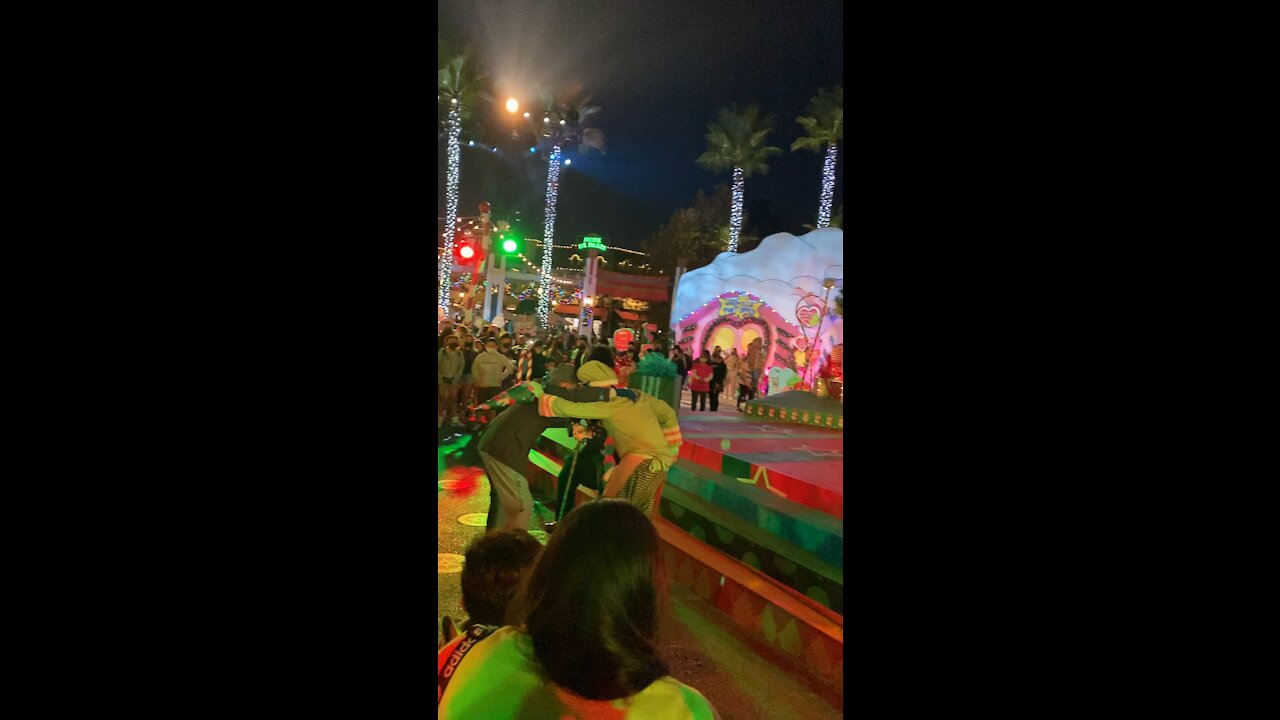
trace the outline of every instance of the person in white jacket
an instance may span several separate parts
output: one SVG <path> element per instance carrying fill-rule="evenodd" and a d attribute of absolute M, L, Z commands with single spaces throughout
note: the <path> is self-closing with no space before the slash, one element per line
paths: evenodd
<path fill-rule="evenodd" d="M 452 424 L 459 424 L 458 413 L 459 390 L 464 370 L 465 358 L 459 347 L 459 339 L 451 336 L 445 342 L 445 347 L 439 351 L 437 364 L 439 397 L 441 402 L 438 412 L 438 426 L 442 425 L 445 419 L 452 415 Z"/>
<path fill-rule="evenodd" d="M 498 344 L 496 339 L 490 338 L 485 342 L 485 351 L 479 354 L 472 363 L 472 374 L 474 378 L 476 389 L 476 404 L 484 403 L 501 391 L 501 387 L 504 379 L 515 371 L 515 365 L 511 360 L 497 351 Z"/>

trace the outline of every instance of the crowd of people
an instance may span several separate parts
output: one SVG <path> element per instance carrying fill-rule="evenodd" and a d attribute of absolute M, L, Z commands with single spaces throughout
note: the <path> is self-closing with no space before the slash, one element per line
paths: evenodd
<path fill-rule="evenodd" d="M 616 369 L 639 352 L 638 346 L 617 354 L 604 338 L 591 345 L 586 338 L 563 330 L 545 330 L 533 334 L 507 332 L 494 325 L 477 332 L 462 324 L 444 323 L 438 338 L 438 424 L 463 425 L 467 408 L 483 403 L 519 382 L 540 380 L 558 366 L 567 363 L 575 370 L 594 358 Z M 626 380 L 630 372 L 619 372 L 619 387 L 627 387 Z"/>
<path fill-rule="evenodd" d="M 746 352 L 732 349 L 726 354 L 720 346 L 715 346 L 712 351 L 703 350 L 698 357 L 684 353 L 678 345 L 671 353 L 671 360 L 675 362 L 682 378 L 681 391 L 687 386 L 691 393 L 690 411 L 706 411 L 717 412 L 721 399 L 728 400 L 737 394 L 736 404 L 738 411 L 743 411 L 743 403 L 755 398 L 763 363 L 762 342 L 757 339 L 747 346 Z"/>
<path fill-rule="evenodd" d="M 597 339 L 594 344 L 566 329 L 544 330 L 531 334 L 507 332 L 494 325 L 474 332 L 465 325 L 444 324 L 439 337 L 438 379 L 439 391 L 438 424 L 464 425 L 465 409 L 484 402 L 519 382 L 539 380 L 560 365 L 568 363 L 575 371 L 591 360 L 601 362 L 615 371 L 618 388 L 628 388 L 630 378 L 641 355 L 641 344 L 634 340 L 618 351 L 606 336 Z M 730 349 L 727 353 L 719 345 L 696 356 L 685 353 L 678 344 L 668 350 L 661 341 L 646 347 L 645 352 L 659 352 L 676 364 L 682 391 L 687 387 L 691 392 L 690 410 L 717 412 L 721 401 L 736 399 L 736 408 L 742 412 L 744 403 L 756 397 L 765 360 L 762 341 L 757 338 L 744 350 Z"/>

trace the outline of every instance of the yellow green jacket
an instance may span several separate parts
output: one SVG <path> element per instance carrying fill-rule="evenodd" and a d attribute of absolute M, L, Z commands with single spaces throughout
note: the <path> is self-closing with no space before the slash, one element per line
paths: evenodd
<path fill-rule="evenodd" d="M 660 464 L 655 470 L 665 469 L 674 465 L 682 439 L 675 411 L 665 401 L 635 390 L 639 398 L 636 402 L 619 396 L 605 402 L 577 403 L 546 394 L 539 397 L 539 413 L 545 417 L 564 417 L 601 420 L 621 456 L 635 453 L 652 457 Z M 616 374 L 601 363 L 592 361 L 578 370 L 578 378 L 593 385 L 616 383 Z"/>

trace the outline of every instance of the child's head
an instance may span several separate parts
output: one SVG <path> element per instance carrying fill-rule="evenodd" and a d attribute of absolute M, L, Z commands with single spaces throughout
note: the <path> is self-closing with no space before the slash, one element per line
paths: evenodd
<path fill-rule="evenodd" d="M 522 581 L 529 572 L 542 549 L 541 544 L 525 530 L 504 530 L 486 533 L 471 544 L 466 551 L 461 578 L 462 602 L 472 624 L 503 626 L 508 605 Z"/>

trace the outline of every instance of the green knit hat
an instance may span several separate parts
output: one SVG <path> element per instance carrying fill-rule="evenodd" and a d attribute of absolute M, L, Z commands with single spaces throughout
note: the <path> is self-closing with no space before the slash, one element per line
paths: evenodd
<path fill-rule="evenodd" d="M 598 387 L 602 386 L 615 385 L 619 382 L 613 369 L 598 361 L 589 361 L 577 370 L 578 381 Z"/>

